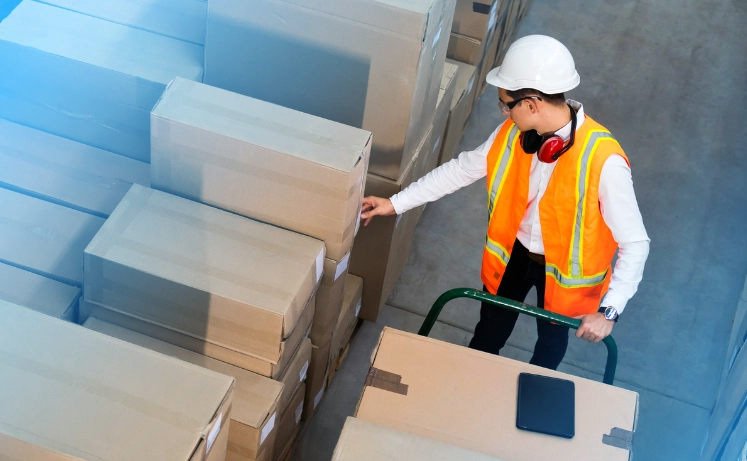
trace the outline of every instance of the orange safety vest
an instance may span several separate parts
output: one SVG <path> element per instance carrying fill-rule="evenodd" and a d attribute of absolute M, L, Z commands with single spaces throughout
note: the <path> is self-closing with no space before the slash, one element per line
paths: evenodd
<path fill-rule="evenodd" d="M 574 145 L 557 161 L 546 191 L 539 204 L 539 210 L 546 264 L 546 282 L 544 304 L 546 310 L 573 317 L 597 312 L 601 299 L 607 291 L 611 274 L 611 264 L 617 245 L 601 214 L 598 195 L 598 189 L 602 168 L 609 155 L 619 154 L 629 162 L 619 144 L 606 128 L 587 116 L 576 132 Z M 527 208 L 530 170 L 533 155 L 527 155 L 518 143 L 520 132 L 510 118 L 501 127 L 487 157 L 487 178 L 489 222 L 482 264 L 482 280 L 490 293 L 496 293 L 509 260 L 522 218 Z"/>

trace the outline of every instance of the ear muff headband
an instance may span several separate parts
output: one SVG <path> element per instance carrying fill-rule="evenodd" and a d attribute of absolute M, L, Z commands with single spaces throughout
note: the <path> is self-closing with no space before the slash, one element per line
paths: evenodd
<path fill-rule="evenodd" d="M 575 133 L 577 125 L 577 118 L 575 110 L 568 104 L 571 116 L 571 129 L 570 138 L 567 145 L 560 136 L 555 135 L 544 138 L 535 130 L 526 131 L 521 134 L 520 143 L 524 151 L 529 154 L 537 153 L 540 161 L 544 163 L 553 163 L 562 155 L 572 147 L 575 141 Z"/>

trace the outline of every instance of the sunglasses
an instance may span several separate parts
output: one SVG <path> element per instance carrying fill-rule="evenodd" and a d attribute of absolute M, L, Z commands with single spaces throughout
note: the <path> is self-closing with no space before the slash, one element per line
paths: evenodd
<path fill-rule="evenodd" d="M 499 99 L 499 107 L 503 113 L 507 113 L 511 110 L 522 101 L 526 99 L 536 98 L 538 101 L 542 98 L 536 95 L 531 95 L 514 100 L 506 103 Z"/>

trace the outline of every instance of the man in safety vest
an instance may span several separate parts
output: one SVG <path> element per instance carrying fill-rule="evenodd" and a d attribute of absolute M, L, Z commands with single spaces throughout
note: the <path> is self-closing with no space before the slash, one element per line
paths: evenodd
<path fill-rule="evenodd" d="M 637 289 L 649 249 L 649 240 L 636 202 L 628 159 L 620 145 L 607 129 L 585 114 L 582 104 L 565 98 L 564 93 L 576 87 L 580 81 L 573 58 L 565 46 L 551 37 L 534 35 L 521 38 L 511 45 L 501 65 L 488 73 L 487 82 L 498 87 L 500 109 L 509 118 L 497 128 L 485 143 L 473 151 L 464 152 L 390 198 L 365 197 L 362 217 L 366 225 L 374 216 L 400 214 L 487 177 L 489 220 L 482 264 L 482 279 L 485 291 L 522 302 L 533 286 L 537 288 L 538 307 L 583 320 L 575 336 L 597 343 L 611 333 L 615 321 Z M 514 327 L 519 314 L 483 303 L 470 347 L 495 354 L 504 346 Z M 530 363 L 555 370 L 564 357 L 568 342 L 568 327 L 537 320 L 538 340 Z M 617 250 L 618 258 L 613 272 L 611 264 Z"/>

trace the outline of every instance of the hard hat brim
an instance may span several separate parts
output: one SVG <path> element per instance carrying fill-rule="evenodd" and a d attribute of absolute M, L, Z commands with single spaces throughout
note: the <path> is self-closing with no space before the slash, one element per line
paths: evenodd
<path fill-rule="evenodd" d="M 486 82 L 492 85 L 509 91 L 513 91 L 525 88 L 535 89 L 546 94 L 554 94 L 563 93 L 572 89 L 578 86 L 580 82 L 580 75 L 575 71 L 573 76 L 567 80 L 562 82 L 556 82 L 552 85 L 532 80 L 509 80 L 500 74 L 501 67 L 496 67 L 490 71 L 486 77 Z"/>

